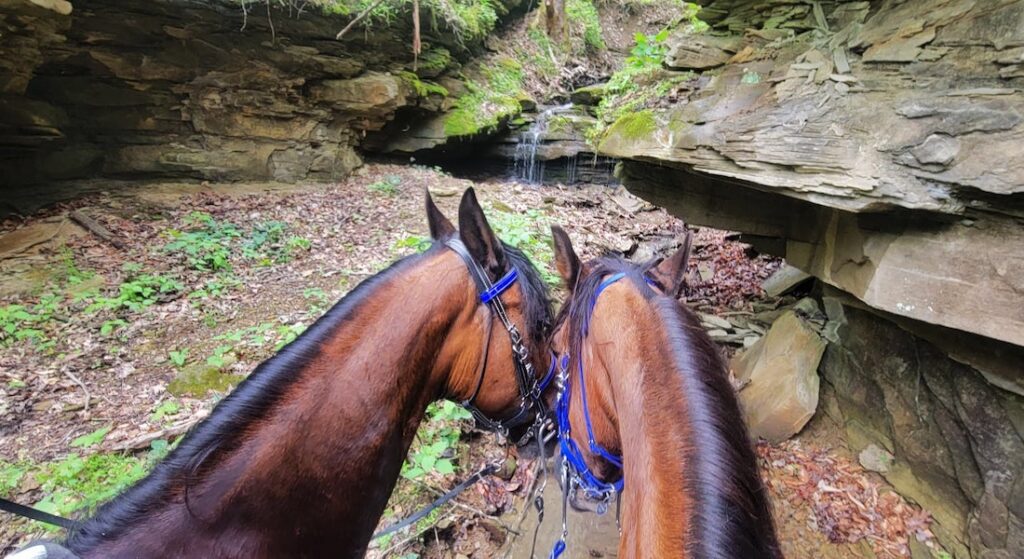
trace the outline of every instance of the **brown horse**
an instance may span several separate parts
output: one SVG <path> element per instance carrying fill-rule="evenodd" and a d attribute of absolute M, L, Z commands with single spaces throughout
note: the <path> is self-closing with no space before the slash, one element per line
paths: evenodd
<path fill-rule="evenodd" d="M 458 233 L 427 196 L 427 214 L 434 245 L 424 253 L 405 258 L 359 285 L 291 344 L 260 366 L 224 400 L 148 477 L 102 508 L 69 535 L 65 546 L 80 557 L 362 557 L 399 474 L 400 468 L 429 402 L 443 397 L 466 403 L 487 418 L 517 418 L 503 423 L 527 424 L 533 416 L 517 377 L 524 365 L 532 376 L 534 365 L 547 365 L 545 345 L 551 317 L 545 286 L 534 268 L 520 252 L 502 244 L 493 233 L 471 189 L 461 199 Z M 500 301 L 510 329 L 522 332 L 530 350 L 518 349 L 528 365 L 509 358 L 515 346 L 503 323 L 492 329 L 494 301 Z M 512 278 L 502 293 L 491 292 L 491 306 L 482 303 L 481 288 L 502 278 Z"/>
<path fill-rule="evenodd" d="M 678 302 L 688 257 L 689 241 L 671 258 L 641 267 L 609 256 L 581 265 L 565 232 L 555 226 L 553 230 L 557 268 L 571 294 L 556 323 L 551 347 L 563 357 L 558 406 L 564 482 L 563 490 L 606 501 L 621 492 L 620 558 L 663 557 L 751 559 L 781 557 L 769 506 L 756 461 L 722 357 L 693 312 Z"/>

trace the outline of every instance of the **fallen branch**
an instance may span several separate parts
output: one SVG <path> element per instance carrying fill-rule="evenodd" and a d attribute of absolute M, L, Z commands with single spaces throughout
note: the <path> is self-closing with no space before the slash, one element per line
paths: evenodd
<path fill-rule="evenodd" d="M 79 210 L 74 210 L 69 215 L 70 219 L 90 232 L 118 249 L 124 249 L 125 245 L 108 230 L 96 220 L 86 215 Z"/>
<path fill-rule="evenodd" d="M 156 440 L 174 437 L 184 434 L 196 424 L 204 419 L 207 415 L 204 414 L 190 419 L 155 432 L 145 434 L 125 442 L 111 449 L 117 451 L 132 451 L 141 450 L 150 447 L 151 443 Z"/>
<path fill-rule="evenodd" d="M 91 393 L 83 381 L 82 381 L 65 367 L 61 367 L 61 371 L 73 381 L 81 387 L 85 394 L 85 399 L 83 411 L 88 413 L 91 400 Z"/>
<path fill-rule="evenodd" d="M 377 7 L 385 1 L 383 0 L 377 0 L 354 19 L 336 35 L 336 40 L 341 40 L 346 33 Z"/>

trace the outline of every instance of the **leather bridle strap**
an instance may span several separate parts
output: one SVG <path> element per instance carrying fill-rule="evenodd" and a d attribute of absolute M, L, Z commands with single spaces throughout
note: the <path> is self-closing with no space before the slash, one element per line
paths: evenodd
<path fill-rule="evenodd" d="M 518 271 L 514 268 L 492 285 L 487 274 L 472 256 L 460 239 L 453 237 L 443 242 L 447 247 L 457 254 L 467 267 L 478 291 L 481 303 L 487 305 L 491 313 L 484 342 L 475 390 L 469 398 L 461 402 L 462 406 L 468 410 L 482 427 L 506 436 L 510 428 L 521 424 L 533 408 L 539 406 L 542 413 L 543 407 L 537 381 L 527 348 L 517 327 L 509 318 L 500 297 L 501 293 L 513 285 L 518 279 Z M 495 420 L 486 416 L 474 403 L 483 384 L 492 330 L 490 319 L 496 315 L 509 334 L 512 346 L 513 360 L 520 397 L 519 409 L 511 418 Z"/>

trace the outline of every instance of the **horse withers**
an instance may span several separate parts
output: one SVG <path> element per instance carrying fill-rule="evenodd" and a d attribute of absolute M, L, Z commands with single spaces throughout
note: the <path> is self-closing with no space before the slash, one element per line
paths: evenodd
<path fill-rule="evenodd" d="M 405 258 L 360 284 L 298 338 L 260 366 L 213 410 L 147 477 L 110 502 L 70 532 L 64 546 L 76 556 L 114 558 L 208 557 L 215 558 L 312 557 L 362 557 L 398 477 L 401 466 L 429 402 L 445 397 L 466 404 L 484 424 L 515 435 L 532 425 L 536 412 L 538 372 L 547 370 L 546 339 L 552 318 L 546 289 L 536 270 L 520 252 L 504 244 L 494 235 L 471 188 L 461 198 L 458 232 L 427 195 L 427 214 L 433 245 L 427 252 Z"/>
<path fill-rule="evenodd" d="M 605 507 L 612 498 L 621 498 L 619 556 L 624 558 L 667 557 L 739 559 L 781 558 L 770 507 L 747 432 L 721 354 L 702 327 L 696 315 L 677 300 L 685 275 L 690 239 L 671 258 L 641 266 L 608 256 L 581 264 L 565 231 L 553 226 L 556 267 L 570 293 L 556 323 L 551 346 L 561 362 L 560 389 L 557 405 L 563 486 L 572 500 L 591 498 Z"/>

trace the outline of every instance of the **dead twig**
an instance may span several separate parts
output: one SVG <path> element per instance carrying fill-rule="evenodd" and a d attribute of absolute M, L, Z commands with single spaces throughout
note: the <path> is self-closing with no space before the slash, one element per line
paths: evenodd
<path fill-rule="evenodd" d="M 113 450 L 118 451 L 134 451 L 144 449 L 150 446 L 151 443 L 156 440 L 174 437 L 185 433 L 204 418 L 207 415 L 203 414 L 202 415 L 173 425 L 164 429 L 142 435 L 116 446 Z"/>
<path fill-rule="evenodd" d="M 375 9 L 385 1 L 383 0 L 378 0 L 371 5 L 357 16 L 336 35 L 336 40 L 341 40 L 348 31 Z"/>
<path fill-rule="evenodd" d="M 81 387 L 85 394 L 85 399 L 83 411 L 88 413 L 91 400 L 91 393 L 86 385 L 76 375 L 66 368 L 62 366 L 61 371 L 73 381 Z"/>

